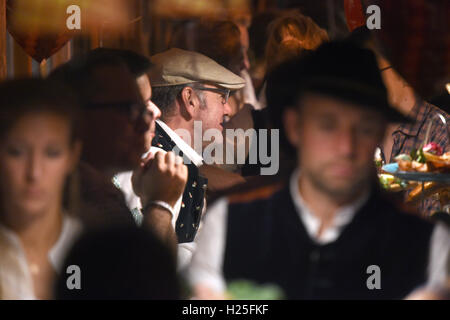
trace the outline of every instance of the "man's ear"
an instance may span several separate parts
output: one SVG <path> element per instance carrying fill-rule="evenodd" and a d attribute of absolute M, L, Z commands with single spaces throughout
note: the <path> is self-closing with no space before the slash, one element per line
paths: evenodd
<path fill-rule="evenodd" d="M 299 116 L 298 111 L 291 107 L 287 107 L 284 111 L 282 119 L 283 121 L 285 133 L 288 140 L 294 147 L 298 147 L 299 135 Z"/>
<path fill-rule="evenodd" d="M 180 113 L 185 119 L 189 120 L 195 116 L 196 111 L 200 105 L 200 101 L 199 101 L 198 97 L 193 88 L 189 87 L 185 87 L 181 92 L 180 97 Z"/>

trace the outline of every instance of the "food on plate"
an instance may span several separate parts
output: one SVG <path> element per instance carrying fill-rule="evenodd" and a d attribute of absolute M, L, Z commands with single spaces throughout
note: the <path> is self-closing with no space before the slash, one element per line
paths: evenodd
<path fill-rule="evenodd" d="M 380 183 L 384 189 L 395 192 L 404 190 L 409 189 L 415 186 L 417 184 L 414 182 L 410 182 L 397 178 L 391 174 L 383 173 L 379 175 L 379 179 Z"/>
<path fill-rule="evenodd" d="M 377 169 L 378 172 L 380 172 L 382 167 L 384 164 L 384 162 L 381 155 L 381 150 L 380 148 L 376 148 L 376 150 L 374 156 L 375 165 Z"/>
<path fill-rule="evenodd" d="M 407 154 L 401 154 L 397 156 L 394 159 L 394 160 L 399 161 L 407 161 L 411 162 L 412 160 L 411 156 Z"/>
<path fill-rule="evenodd" d="M 430 143 L 429 143 L 422 148 L 423 152 L 426 152 L 434 155 L 439 156 L 443 154 L 443 149 L 437 144 L 433 142 L 432 142 Z"/>
<path fill-rule="evenodd" d="M 431 153 L 425 152 L 424 153 L 426 160 L 429 162 L 436 168 L 445 168 L 449 169 L 450 167 L 450 152 L 448 152 L 440 156 L 435 155 Z"/>
<path fill-rule="evenodd" d="M 441 147 L 435 143 L 430 143 L 420 149 L 415 149 L 409 154 L 400 154 L 393 159 L 398 163 L 399 171 L 428 172 L 446 172 L 450 171 L 450 152 L 443 153 L 443 151 Z"/>
<path fill-rule="evenodd" d="M 398 165 L 398 171 L 408 172 L 429 173 L 450 173 L 450 152 L 444 153 L 441 147 L 435 143 L 429 143 L 422 148 L 412 150 L 411 154 L 400 154 L 394 158 Z M 420 201 L 423 197 L 425 198 L 435 194 L 449 191 L 449 186 L 445 184 L 437 182 L 426 182 L 423 186 L 423 196 L 422 193 L 422 183 L 402 180 L 382 170 L 380 175 L 379 173 L 380 184 L 386 189 L 390 191 L 397 191 L 410 190 L 407 197 L 407 201 L 410 202 Z"/>
<path fill-rule="evenodd" d="M 407 198 L 407 202 L 415 202 L 419 201 L 423 198 L 426 198 L 433 195 L 437 193 L 444 192 L 449 190 L 449 186 L 442 183 L 434 182 L 425 182 L 423 188 L 423 195 L 421 194 L 422 192 L 422 184 L 418 184 L 414 189 L 410 191 Z"/>
<path fill-rule="evenodd" d="M 399 172 L 400 171 L 430 173 L 450 173 L 450 152 L 444 153 L 441 147 L 437 144 L 432 142 L 419 149 L 415 149 L 409 154 L 401 154 L 394 158 L 397 163 Z M 407 202 L 417 202 L 425 198 L 438 194 L 448 194 L 450 189 L 448 185 L 440 182 L 430 181 L 423 184 L 418 182 L 408 194 L 407 198 Z"/>

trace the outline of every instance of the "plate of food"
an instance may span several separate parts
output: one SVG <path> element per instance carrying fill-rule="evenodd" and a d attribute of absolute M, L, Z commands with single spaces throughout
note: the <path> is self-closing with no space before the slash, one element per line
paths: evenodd
<path fill-rule="evenodd" d="M 450 173 L 432 172 L 411 171 L 407 171 L 399 170 L 399 165 L 396 163 L 391 163 L 383 166 L 382 169 L 385 172 L 391 175 L 400 179 L 411 181 L 417 181 L 424 182 L 431 181 L 450 183 Z"/>
<path fill-rule="evenodd" d="M 419 150 L 413 150 L 409 155 L 405 154 L 401 154 L 395 158 L 396 162 L 383 165 L 379 175 L 382 186 L 389 191 L 408 191 L 406 201 L 410 203 L 421 201 L 428 197 L 438 195 L 440 200 L 442 194 L 448 194 L 450 191 L 450 152 L 443 153 L 441 148 L 435 143 L 431 143 Z"/>
<path fill-rule="evenodd" d="M 450 183 L 450 152 L 443 153 L 441 148 L 436 143 L 430 143 L 420 149 L 414 150 L 409 154 L 401 154 L 395 157 L 395 163 L 390 163 L 382 166 L 382 173 L 390 174 L 400 179 L 411 181 L 430 182 Z"/>

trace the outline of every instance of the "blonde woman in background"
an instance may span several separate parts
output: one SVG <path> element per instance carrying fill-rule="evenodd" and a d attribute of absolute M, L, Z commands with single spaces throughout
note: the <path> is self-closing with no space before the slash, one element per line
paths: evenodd
<path fill-rule="evenodd" d="M 298 44 L 292 52 L 299 52 L 303 49 L 308 50 L 314 50 L 324 42 L 329 41 L 329 38 L 326 30 L 320 27 L 309 17 L 302 14 L 299 11 L 295 10 L 287 13 L 273 21 L 268 27 L 269 35 L 265 51 L 266 59 L 266 73 L 273 69 L 277 65 L 289 58 L 284 55 L 279 56 L 280 50 L 286 45 L 294 49 L 293 43 Z"/>
<path fill-rule="evenodd" d="M 313 19 L 300 13 L 299 11 L 294 10 L 285 14 L 271 22 L 268 27 L 268 32 L 269 36 L 266 44 L 265 53 L 266 75 L 277 66 L 283 62 L 300 56 L 306 50 L 314 50 L 323 43 L 329 41 L 328 32 L 316 24 Z M 263 109 L 266 105 L 266 98 L 265 96 L 266 84 L 264 83 L 259 96 L 259 102 Z"/>

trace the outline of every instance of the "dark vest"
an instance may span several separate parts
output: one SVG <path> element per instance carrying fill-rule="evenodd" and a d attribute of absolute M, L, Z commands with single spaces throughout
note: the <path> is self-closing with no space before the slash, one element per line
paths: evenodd
<path fill-rule="evenodd" d="M 224 275 L 227 281 L 242 279 L 252 280 L 258 283 L 274 283 L 283 289 L 288 299 L 397 299 L 402 298 L 426 281 L 426 270 L 429 259 L 430 240 L 433 228 L 432 224 L 417 217 L 400 212 L 380 195 L 374 193 L 368 201 L 356 214 L 350 224 L 346 226 L 338 239 L 330 244 L 319 245 L 310 238 L 295 208 L 289 193 L 289 188 L 285 186 L 269 196 L 258 200 L 234 202 L 230 199 L 224 262 Z M 381 273 L 381 289 L 368 290 L 367 281 L 374 271 L 367 272 L 367 268 L 372 265 L 380 266 Z"/>
<path fill-rule="evenodd" d="M 188 168 L 188 180 L 183 194 L 180 212 L 176 223 L 175 230 L 179 243 L 189 242 L 193 241 L 197 232 L 199 225 L 204 202 L 204 197 L 207 186 L 207 179 L 201 176 L 200 176 L 198 168 L 192 163 L 186 164 Z M 167 151 L 172 151 L 176 145 L 165 131 L 156 122 L 155 137 L 152 141 L 152 145 Z M 179 155 L 186 158 L 181 151 Z"/>

